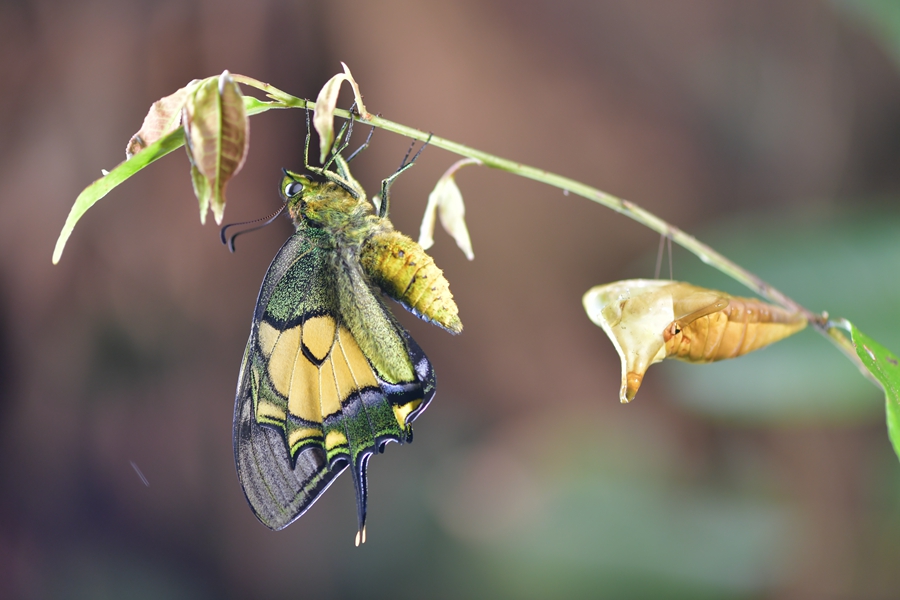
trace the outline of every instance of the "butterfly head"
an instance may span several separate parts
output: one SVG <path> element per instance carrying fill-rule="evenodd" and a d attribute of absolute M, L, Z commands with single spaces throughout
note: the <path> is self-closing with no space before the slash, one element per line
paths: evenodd
<path fill-rule="evenodd" d="M 310 195 L 320 185 L 313 181 L 307 176 L 295 173 L 286 169 L 282 169 L 284 174 L 279 186 L 279 191 L 282 198 L 287 206 L 289 212 L 294 220 L 302 219 L 303 211 L 306 197 Z"/>
<path fill-rule="evenodd" d="M 305 175 L 301 175 L 285 169 L 279 190 L 291 216 L 296 224 L 305 223 L 314 227 L 329 229 L 344 229 L 353 226 L 371 212 L 369 205 L 357 199 L 342 187 L 330 181 L 318 182 Z"/>

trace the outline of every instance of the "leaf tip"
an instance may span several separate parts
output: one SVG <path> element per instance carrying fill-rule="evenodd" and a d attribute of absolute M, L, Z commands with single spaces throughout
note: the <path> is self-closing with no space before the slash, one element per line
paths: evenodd
<path fill-rule="evenodd" d="M 363 102 L 361 92 L 358 84 L 353 77 L 348 66 L 341 60 L 341 64 L 344 70 L 346 76 L 346 80 L 350 83 L 354 93 L 354 98 L 359 112 L 360 118 L 367 121 L 371 119 L 372 115 L 367 110 Z"/>
<path fill-rule="evenodd" d="M 226 68 L 218 78 L 218 86 L 219 96 L 224 95 L 225 89 L 226 84 L 234 82 L 228 70 Z"/>
<path fill-rule="evenodd" d="M 65 246 L 67 236 L 63 236 L 62 233 L 55 246 L 52 256 L 52 264 L 54 265 L 58 264 L 61 258 L 62 253 Z"/>

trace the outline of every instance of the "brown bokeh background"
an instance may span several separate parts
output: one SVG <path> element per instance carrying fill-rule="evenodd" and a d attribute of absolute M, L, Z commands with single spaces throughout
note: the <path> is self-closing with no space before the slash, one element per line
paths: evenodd
<path fill-rule="evenodd" d="M 440 388 L 409 447 L 392 446 L 370 464 L 369 543 L 356 549 L 352 483 L 344 476 L 294 526 L 274 534 L 254 520 L 235 476 L 231 445 L 232 398 L 258 286 L 290 227 L 286 220 L 240 240 L 233 256 L 219 244 L 217 227 L 200 225 L 182 150 L 135 176 L 96 205 L 77 226 L 59 266 L 49 264 L 54 242 L 77 192 L 121 159 L 149 104 L 192 80 L 229 69 L 310 99 L 345 60 L 360 83 L 369 109 L 393 120 L 518 161 L 575 178 L 637 203 L 719 247 L 812 308 L 847 316 L 884 343 L 900 343 L 896 277 L 900 77 L 886 40 L 835 3 L 808 1 L 459 1 L 451 3 L 257 0 L 97 1 L 7 0 L 0 5 L 0 528 L 0 597 L 9 598 L 485 597 L 892 598 L 900 594 L 900 471 L 885 434 L 880 393 L 812 331 L 735 367 L 654 367 L 634 404 L 617 403 L 619 365 L 612 347 L 581 309 L 581 296 L 590 286 L 617 279 L 652 276 L 658 236 L 593 203 L 508 174 L 469 167 L 459 175 L 477 259 L 469 263 L 441 230 L 432 254 L 451 282 L 466 330 L 458 338 L 400 314 L 435 366 Z M 227 222 L 256 218 L 275 210 L 280 169 L 302 167 L 303 113 L 274 111 L 252 119 L 251 149 L 245 168 L 228 188 Z M 393 188 L 392 220 L 415 237 L 428 192 L 455 156 L 430 147 Z M 369 190 L 398 166 L 409 141 L 378 130 L 371 146 L 352 166 Z M 710 270 L 676 250 L 674 275 L 703 283 Z"/>

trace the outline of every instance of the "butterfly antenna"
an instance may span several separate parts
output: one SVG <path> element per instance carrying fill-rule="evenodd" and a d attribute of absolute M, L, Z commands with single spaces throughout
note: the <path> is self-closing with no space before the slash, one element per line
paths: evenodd
<path fill-rule="evenodd" d="M 249 221 L 229 224 L 222 227 L 220 231 L 220 238 L 223 244 L 228 246 L 230 252 L 235 253 L 235 239 L 240 235 L 260 229 L 268 225 L 272 222 L 283 212 L 287 205 L 285 202 L 276 212 L 268 216 Z M 237 226 L 243 226 L 261 222 L 264 221 L 262 224 L 239 232 L 226 239 L 226 232 L 229 228 Z"/>

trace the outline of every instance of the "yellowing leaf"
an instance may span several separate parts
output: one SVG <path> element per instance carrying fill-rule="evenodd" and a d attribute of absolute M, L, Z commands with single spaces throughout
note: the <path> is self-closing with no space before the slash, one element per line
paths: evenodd
<path fill-rule="evenodd" d="M 695 363 L 705 363 L 737 357 L 775 342 L 803 329 L 807 323 L 806 318 L 801 314 L 754 299 L 733 297 L 725 293 L 669 280 L 638 280 L 616 282 L 592 288 L 584 296 L 583 303 L 589 318 L 604 330 L 616 348 L 622 363 L 621 402 L 630 402 L 635 396 L 650 365 L 669 357 Z"/>
<path fill-rule="evenodd" d="M 200 206 L 201 222 L 205 222 L 207 208 L 211 208 L 217 224 L 221 224 L 226 201 L 225 190 L 227 183 L 242 167 L 246 157 L 249 141 L 249 123 L 242 95 L 238 86 L 226 70 L 221 76 L 204 80 L 188 98 L 184 106 L 183 121 L 187 152 L 192 164 L 192 181 Z"/>
<path fill-rule="evenodd" d="M 439 216 L 443 227 L 455 240 L 458 246 L 470 261 L 474 259 L 471 241 L 465 221 L 465 207 L 461 192 L 456 184 L 454 176 L 457 171 L 464 166 L 472 164 L 483 164 L 478 159 L 468 158 L 454 163 L 439 180 L 430 194 L 420 229 L 419 244 L 426 250 L 434 244 L 433 234 L 436 215 Z"/>
<path fill-rule="evenodd" d="M 345 72 L 336 75 L 329 79 L 320 91 L 316 100 L 313 119 L 314 126 L 319 136 L 320 144 L 320 162 L 325 162 L 334 140 L 334 113 L 341 85 L 344 81 L 348 81 L 352 87 L 358 111 L 362 119 L 367 120 L 371 118 L 371 114 L 366 109 L 357 83 L 353 78 L 347 65 L 341 62 Z"/>
<path fill-rule="evenodd" d="M 132 136 L 126 147 L 126 158 L 128 159 L 166 135 L 177 129 L 181 124 L 182 110 L 188 97 L 200 82 L 199 80 L 193 80 L 192 82 L 172 94 L 154 102 L 147 114 L 139 131 Z"/>

